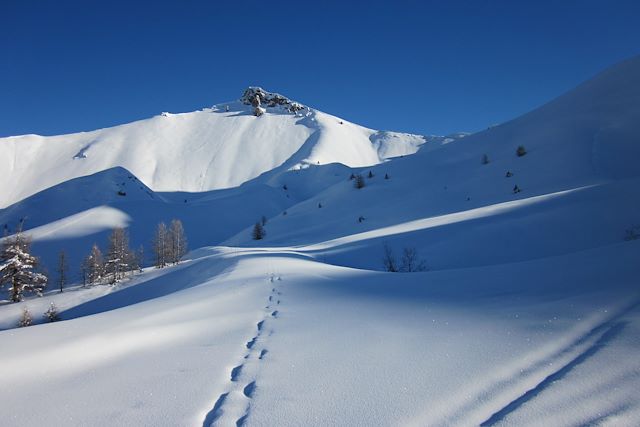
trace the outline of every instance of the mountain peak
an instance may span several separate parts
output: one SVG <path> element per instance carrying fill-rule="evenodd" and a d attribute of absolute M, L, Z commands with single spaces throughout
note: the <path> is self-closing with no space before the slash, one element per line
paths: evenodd
<path fill-rule="evenodd" d="M 240 100 L 244 105 L 251 105 L 256 108 L 261 107 L 274 107 L 281 106 L 291 113 L 295 113 L 306 108 L 305 106 L 286 97 L 280 94 L 269 92 L 260 87 L 249 86 L 244 92 Z"/>

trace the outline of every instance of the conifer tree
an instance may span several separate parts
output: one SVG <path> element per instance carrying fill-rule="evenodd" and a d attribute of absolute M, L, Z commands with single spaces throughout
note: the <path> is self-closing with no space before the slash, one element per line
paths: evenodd
<path fill-rule="evenodd" d="M 30 246 L 31 242 L 29 237 L 23 234 L 20 227 L 17 233 L 13 236 L 5 238 L 2 244 L 2 248 L 0 252 L 0 285 L 5 285 L 9 287 L 10 300 L 14 302 L 18 302 L 22 300 L 24 292 L 31 292 L 41 296 L 48 280 L 46 276 L 35 271 L 38 264 L 38 259 L 30 254 Z"/>
<path fill-rule="evenodd" d="M 51 302 L 49 307 L 45 312 L 43 316 L 46 321 L 50 322 L 54 322 L 60 320 L 58 310 L 54 302 Z"/>
<path fill-rule="evenodd" d="M 256 222 L 252 231 L 252 238 L 255 240 L 260 240 L 264 238 L 266 234 L 266 232 L 264 228 L 260 222 Z"/>

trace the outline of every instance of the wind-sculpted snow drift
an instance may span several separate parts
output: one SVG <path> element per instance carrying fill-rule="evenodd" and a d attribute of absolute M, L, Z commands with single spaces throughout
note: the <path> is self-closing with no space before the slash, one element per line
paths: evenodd
<path fill-rule="evenodd" d="M 150 268 L 115 286 L 97 285 L 83 289 L 75 283 L 62 293 L 51 290 L 43 297 L 0 306 L 0 412 L 6 425 L 200 425 L 204 426 L 451 425 L 515 426 L 640 425 L 640 340 L 640 239 L 634 233 L 640 220 L 640 57 L 615 66 L 535 111 L 477 134 L 433 137 L 369 130 L 256 87 L 248 90 L 242 100 L 191 113 L 162 116 L 114 128 L 58 137 L 29 136 L 0 139 L 1 161 L 9 179 L 0 183 L 0 222 L 12 224 L 25 217 L 37 253 L 54 271 L 57 251 L 64 248 L 75 261 L 114 226 L 129 226 L 133 244 L 149 244 L 156 222 L 182 218 L 193 251 L 178 266 L 162 269 Z M 408 252 L 423 271 L 395 273 L 382 271 L 385 246 L 400 265 Z M 63 321 L 48 324 L 40 317 L 52 301 L 59 307 Z M 13 329 L 24 307 L 33 312 L 37 326 Z M 266 235 L 262 241 L 251 240 L 251 228 L 264 214 Z M 253 116 L 257 98 L 264 114 Z M 357 174 L 365 186 L 353 185 Z M 515 155 L 521 145 L 527 154 Z"/>

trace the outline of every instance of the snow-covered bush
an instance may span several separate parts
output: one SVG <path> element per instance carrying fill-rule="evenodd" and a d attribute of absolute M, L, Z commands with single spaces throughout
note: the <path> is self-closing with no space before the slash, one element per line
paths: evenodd
<path fill-rule="evenodd" d="M 60 320 L 58 310 L 54 302 L 51 302 L 49 307 L 45 312 L 43 316 L 46 321 L 50 322 L 54 322 Z"/>
<path fill-rule="evenodd" d="M 482 164 L 485 165 L 489 163 L 489 159 L 487 154 L 483 154 L 481 161 Z"/>
<path fill-rule="evenodd" d="M 365 181 L 361 174 L 359 174 L 355 176 L 354 181 L 354 186 L 356 189 L 360 189 L 364 187 L 365 187 Z"/>
<path fill-rule="evenodd" d="M 24 307 L 20 318 L 18 322 L 18 327 L 27 327 L 32 325 L 32 319 L 31 315 L 29 311 L 26 307 Z"/>
<path fill-rule="evenodd" d="M 527 154 L 527 152 L 524 146 L 521 145 L 517 147 L 516 154 L 519 157 L 521 157 Z"/>

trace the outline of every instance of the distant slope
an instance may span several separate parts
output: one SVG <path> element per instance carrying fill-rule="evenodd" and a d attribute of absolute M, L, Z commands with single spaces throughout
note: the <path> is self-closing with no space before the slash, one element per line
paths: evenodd
<path fill-rule="evenodd" d="M 30 195 L 65 181 L 116 167 L 124 167 L 154 191 L 182 191 L 197 192 L 234 187 L 286 163 L 287 168 L 338 162 L 350 166 L 361 166 L 375 164 L 390 156 L 413 153 L 425 141 L 423 137 L 396 133 L 394 141 L 378 137 L 378 132 L 345 121 L 306 107 L 293 113 L 279 105 L 266 108 L 266 114 L 255 118 L 252 106 L 236 101 L 193 113 L 171 114 L 167 113 L 148 119 L 110 128 L 74 134 L 48 137 L 34 135 L 0 138 L 0 166 L 5 178 L 0 183 L 0 207 L 8 206 Z"/>
<path fill-rule="evenodd" d="M 380 259 L 384 242 L 391 244 L 399 254 L 403 247 L 415 247 L 429 260 L 431 269 L 455 268 L 517 261 L 568 253 L 615 243 L 621 239 L 627 228 L 640 223 L 640 62 L 639 57 L 616 65 L 553 101 L 515 120 L 440 146 L 437 150 L 422 150 L 414 155 L 359 170 L 365 177 L 366 188 L 356 190 L 345 174 L 343 180 L 317 193 L 306 201 L 289 209 L 287 215 L 269 220 L 267 238 L 259 244 L 267 246 L 302 245 L 326 261 L 363 268 L 382 268 Z M 244 230 L 225 244 L 253 246 L 248 230 Z M 520 158 L 516 154 L 516 148 L 522 144 L 528 153 Z M 481 162 L 484 154 L 488 156 L 489 164 Z"/>

